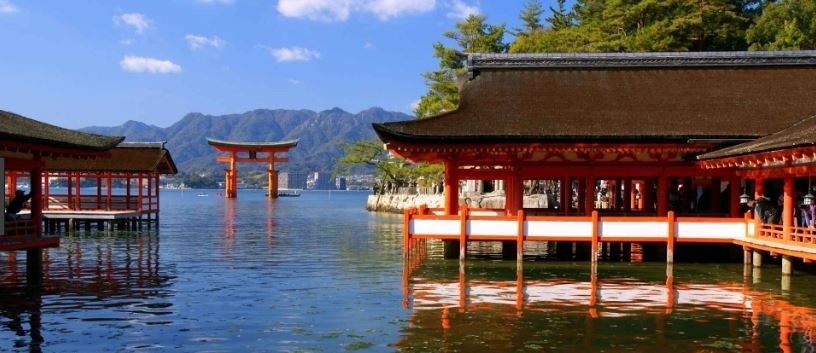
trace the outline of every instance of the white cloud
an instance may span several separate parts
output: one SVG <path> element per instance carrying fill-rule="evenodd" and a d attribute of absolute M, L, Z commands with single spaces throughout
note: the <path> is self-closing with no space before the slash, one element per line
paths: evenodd
<path fill-rule="evenodd" d="M 376 47 L 373 43 L 369 42 L 365 42 L 363 46 L 364 49 L 375 49 Z"/>
<path fill-rule="evenodd" d="M 365 12 L 373 14 L 383 21 L 400 16 L 406 13 L 432 11 L 436 4 L 436 0 L 279 0 L 277 8 L 279 12 L 286 17 L 305 18 L 316 21 L 337 22 L 346 21 L 352 12 Z"/>
<path fill-rule="evenodd" d="M 352 0 L 279 0 L 277 10 L 283 15 L 287 17 L 302 18 L 306 18 L 317 21 L 345 21 L 349 16 L 352 6 Z"/>
<path fill-rule="evenodd" d="M 209 46 L 218 49 L 222 48 L 227 42 L 216 36 L 208 37 L 189 34 L 185 36 L 185 40 L 189 43 L 190 48 L 194 50 Z"/>
<path fill-rule="evenodd" d="M 14 4 L 7 0 L 0 0 L 0 13 L 13 13 L 18 11 L 16 6 Z"/>
<path fill-rule="evenodd" d="M 319 58 L 320 56 L 319 52 L 305 48 L 295 47 L 290 48 L 283 48 L 269 49 L 270 53 L 278 62 L 301 61 L 308 61 Z"/>
<path fill-rule="evenodd" d="M 233 1 L 235 0 L 196 0 L 196 2 L 203 4 L 211 5 L 212 4 L 219 4 L 230 5 L 235 2 Z"/>
<path fill-rule="evenodd" d="M 416 99 L 410 103 L 410 107 L 412 111 L 414 111 L 418 108 L 421 101 L 421 99 Z"/>
<path fill-rule="evenodd" d="M 128 46 L 132 45 L 134 42 L 134 40 L 132 39 L 122 39 L 124 40 L 120 40 L 120 44 Z"/>
<path fill-rule="evenodd" d="M 138 13 L 126 13 L 121 15 L 113 17 L 116 24 L 123 24 L 134 28 L 137 33 L 143 33 L 146 29 L 150 28 L 152 21 L 142 14 Z"/>
<path fill-rule="evenodd" d="M 182 70 L 181 66 L 170 61 L 147 57 L 129 56 L 125 56 L 120 63 L 121 68 L 126 71 L 139 73 L 143 72 L 154 73 L 180 73 Z"/>
<path fill-rule="evenodd" d="M 469 5 L 460 0 L 452 0 L 449 6 L 450 9 L 446 16 L 449 18 L 463 20 L 472 15 L 477 15 L 481 13 L 478 7 Z"/>
<path fill-rule="evenodd" d="M 405 13 L 416 12 L 428 12 L 433 10 L 435 6 L 435 0 L 374 0 L 366 2 L 365 9 L 375 15 L 382 20 L 387 20 L 391 18 L 397 17 Z"/>
<path fill-rule="evenodd" d="M 298 85 L 302 84 L 302 81 L 295 79 L 292 78 L 288 79 L 288 82 L 294 85 Z"/>

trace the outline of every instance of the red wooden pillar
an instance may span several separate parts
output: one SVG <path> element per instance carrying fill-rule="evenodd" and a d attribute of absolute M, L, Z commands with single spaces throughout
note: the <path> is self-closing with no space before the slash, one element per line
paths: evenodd
<path fill-rule="evenodd" d="M 237 195 L 237 177 L 236 162 L 235 160 L 236 156 L 236 152 L 232 151 L 230 154 L 229 172 L 228 181 L 227 198 L 235 198 Z"/>
<path fill-rule="evenodd" d="M 739 196 L 744 192 L 742 183 L 741 179 L 737 176 L 732 176 L 729 181 L 730 185 L 731 185 L 730 190 L 729 198 L 730 212 L 730 217 L 743 217 L 740 213 L 740 205 Z"/>
<path fill-rule="evenodd" d="M 132 174 L 128 173 L 127 175 L 126 173 L 126 209 L 130 210 L 131 208 L 131 180 Z"/>
<path fill-rule="evenodd" d="M 35 235 L 38 237 L 42 236 L 42 170 L 39 166 L 30 171 L 30 194 L 31 196 L 30 201 L 31 219 L 33 220 L 35 228 Z M 39 153 L 35 153 L 34 160 L 38 162 L 41 160 Z"/>
<path fill-rule="evenodd" d="M 656 189 L 657 197 L 657 216 L 666 216 L 668 207 L 668 194 L 669 190 L 668 183 L 668 178 L 662 171 L 657 180 L 657 191 Z"/>
<path fill-rule="evenodd" d="M 584 187 L 584 200 L 585 206 L 584 213 L 589 216 L 595 208 L 595 179 L 591 172 L 587 175 Z"/>
<path fill-rule="evenodd" d="M 720 177 L 716 176 L 712 178 L 712 185 L 708 186 L 711 193 L 711 211 L 716 213 L 721 211 L 721 187 L 722 183 Z"/>
<path fill-rule="evenodd" d="M 159 199 L 160 187 L 159 185 L 160 177 L 158 173 L 155 173 L 154 178 L 155 203 L 154 207 L 153 205 L 153 210 L 157 211 L 157 216 L 155 217 L 158 217 L 159 207 L 160 201 Z"/>
<path fill-rule="evenodd" d="M 444 164 L 444 184 L 445 202 L 444 206 L 446 215 L 455 215 L 458 211 L 458 176 L 456 171 L 458 166 L 452 162 L 446 161 Z"/>
<path fill-rule="evenodd" d="M 269 159 L 268 166 L 268 189 L 267 193 L 269 198 L 278 198 L 278 182 L 277 178 L 278 174 L 275 168 L 273 155 L 271 155 Z"/>
<path fill-rule="evenodd" d="M 102 189 L 101 180 L 102 180 L 99 174 L 96 174 L 96 184 L 97 188 L 96 203 L 96 208 L 97 210 L 102 209 Z"/>
<path fill-rule="evenodd" d="M 634 188 L 632 184 L 632 178 L 624 178 L 622 184 L 624 188 L 623 193 L 623 209 L 627 212 L 631 211 L 632 207 L 632 201 L 634 198 Z"/>
<path fill-rule="evenodd" d="M 143 177 L 142 173 L 138 173 L 137 175 L 138 179 L 137 184 L 138 189 L 137 196 L 137 209 L 142 211 L 143 207 Z"/>
<path fill-rule="evenodd" d="M 75 181 L 74 186 L 76 191 L 75 194 L 76 196 L 74 200 L 74 209 L 76 210 L 80 210 L 81 208 L 81 180 L 80 176 L 78 172 L 73 173 L 73 177 Z"/>
<path fill-rule="evenodd" d="M 523 187 L 520 181 L 521 179 L 518 168 L 512 168 L 512 172 L 507 175 L 506 179 L 504 179 L 505 187 L 506 208 L 508 215 L 516 215 L 519 210 L 523 209 Z"/>
<path fill-rule="evenodd" d="M 794 222 L 794 207 L 796 207 L 794 203 L 795 194 L 794 181 L 794 177 L 789 174 L 784 177 L 783 194 L 783 208 L 782 212 L 783 234 L 785 240 L 791 240 L 792 230 Z"/>
<path fill-rule="evenodd" d="M 110 211 L 111 210 L 112 188 L 112 173 L 108 172 L 105 179 L 106 181 L 106 210 Z"/>
<path fill-rule="evenodd" d="M 148 210 L 152 209 L 153 193 L 152 177 L 149 175 L 145 176 L 143 175 L 147 182 L 146 188 L 147 192 L 146 198 L 147 202 L 147 208 Z"/>
<path fill-rule="evenodd" d="M 562 212 L 565 216 L 569 214 L 571 203 L 571 181 L 569 176 L 563 176 L 560 181 L 561 185 L 560 192 L 560 207 L 562 208 Z"/>
<path fill-rule="evenodd" d="M 766 196 L 764 194 L 764 178 L 758 177 L 755 180 L 755 199 L 756 199 L 762 196 Z"/>
<path fill-rule="evenodd" d="M 49 197 L 49 173 L 44 171 L 43 176 L 43 189 L 42 187 L 43 197 L 42 196 L 43 201 L 42 208 L 44 209 L 48 209 L 49 205 L 48 199 Z"/>

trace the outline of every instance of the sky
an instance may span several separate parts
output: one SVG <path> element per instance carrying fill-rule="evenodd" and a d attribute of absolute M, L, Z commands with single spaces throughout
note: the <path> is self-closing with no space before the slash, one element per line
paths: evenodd
<path fill-rule="evenodd" d="M 165 128 L 191 112 L 216 115 L 238 113 L 260 108 L 326 110 L 336 107 L 355 113 L 374 106 L 412 114 L 413 106 L 427 90 L 421 73 L 438 68 L 438 61 L 433 57 L 432 44 L 439 41 L 452 46 L 442 35 L 472 12 L 486 15 L 489 24 L 505 23 L 508 29 L 520 27 L 519 15 L 525 0 L 122 0 L 50 1 L 46 0 L 0 0 L 0 79 L 0 109 L 71 129 L 89 126 L 117 126 L 131 119 Z M 541 1 L 548 8 L 554 0 Z"/>

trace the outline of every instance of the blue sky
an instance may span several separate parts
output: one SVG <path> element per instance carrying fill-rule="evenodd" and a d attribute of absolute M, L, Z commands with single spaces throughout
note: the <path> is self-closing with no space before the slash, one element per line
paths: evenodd
<path fill-rule="evenodd" d="M 114 126 L 133 119 L 165 128 L 189 112 L 212 114 L 240 113 L 257 108 L 309 109 L 318 111 L 339 107 L 353 113 L 375 106 L 411 114 L 412 106 L 426 90 L 421 74 L 438 66 L 432 55 L 432 43 L 444 40 L 442 34 L 469 13 L 477 12 L 486 15 L 490 24 L 506 23 L 509 29 L 520 27 L 518 16 L 526 1 L 478 0 L 129 0 L 121 1 L 99 0 L 65 1 L 0 0 L 0 40 L 4 53 L 0 57 L 0 109 L 71 129 L 93 125 Z M 554 1 L 546 0 L 541 2 L 547 7 Z"/>

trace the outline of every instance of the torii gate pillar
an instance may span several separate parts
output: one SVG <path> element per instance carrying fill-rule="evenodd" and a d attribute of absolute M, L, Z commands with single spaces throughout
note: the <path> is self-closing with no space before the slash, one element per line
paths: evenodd
<path fill-rule="evenodd" d="M 297 145 L 298 140 L 268 143 L 266 142 L 233 142 L 216 140 L 208 138 L 208 143 L 219 151 L 228 153 L 229 154 L 216 157 L 216 161 L 230 164 L 227 170 L 225 168 L 225 198 L 233 198 L 237 197 L 237 175 L 236 162 L 266 162 L 268 165 L 267 170 L 268 186 L 267 195 L 270 199 L 278 197 L 278 173 L 275 167 L 275 162 L 285 162 L 289 159 L 282 157 L 277 157 L 275 153 L 282 153 Z M 246 156 L 242 155 L 246 152 Z"/>
<path fill-rule="evenodd" d="M 267 169 L 268 177 L 268 188 L 267 193 L 268 197 L 273 198 L 278 198 L 278 172 L 276 171 L 274 162 L 270 162 L 268 166 L 268 171 Z"/>

